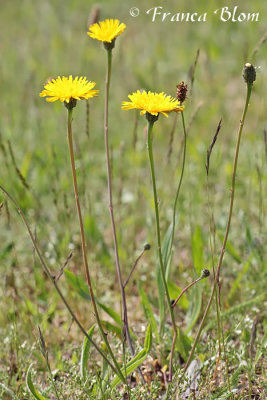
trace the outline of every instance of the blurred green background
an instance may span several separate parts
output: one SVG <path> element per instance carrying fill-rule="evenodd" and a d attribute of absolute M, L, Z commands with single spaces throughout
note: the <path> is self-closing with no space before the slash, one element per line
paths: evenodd
<path fill-rule="evenodd" d="M 124 277 L 129 272 L 132 262 L 145 242 L 152 243 L 152 251 L 144 260 L 131 285 L 129 302 L 137 308 L 140 302 L 136 288 L 136 279 L 144 282 L 156 308 L 155 264 L 156 260 L 154 215 L 145 137 L 146 118 L 138 118 L 137 141 L 133 146 L 133 135 L 136 112 L 121 110 L 121 103 L 132 92 L 142 88 L 175 96 L 177 84 L 183 80 L 191 86 L 184 113 L 189 131 L 186 171 L 180 199 L 171 278 L 180 286 L 185 286 L 194 276 L 191 241 L 196 228 L 200 230 L 203 243 L 203 260 L 206 266 L 211 267 L 209 244 L 209 222 L 205 165 L 206 152 L 221 117 L 222 128 L 211 159 L 209 185 L 211 203 L 216 229 L 216 245 L 219 250 L 226 223 L 235 140 L 245 100 L 246 88 L 242 78 L 242 69 L 245 62 L 252 62 L 257 68 L 257 78 L 251 100 L 241 146 L 233 224 L 229 240 L 233 247 L 232 253 L 225 256 L 223 293 L 226 306 L 240 302 L 263 292 L 266 257 L 262 251 L 266 234 L 266 156 L 263 132 L 266 125 L 266 79 L 267 57 L 266 42 L 256 48 L 266 33 L 267 3 L 261 0 L 232 2 L 215 0 L 197 1 L 115 1 L 51 0 L 1 1 L 0 24 L 0 183 L 13 194 L 25 211 L 51 269 L 57 272 L 70 250 L 75 250 L 69 269 L 83 277 L 79 248 L 78 224 L 72 188 L 66 136 L 66 110 L 60 102 L 50 104 L 38 96 L 47 78 L 71 74 L 85 76 L 94 82 L 101 95 L 90 101 L 89 136 L 86 127 L 86 101 L 80 101 L 75 109 L 73 126 L 78 178 L 83 207 L 90 259 L 98 295 L 119 310 L 119 294 L 114 295 L 116 283 L 107 199 L 103 128 L 103 113 L 106 54 L 100 42 L 87 37 L 88 18 L 95 7 L 99 7 L 100 19 L 117 18 L 128 26 L 125 32 L 117 39 L 113 57 L 110 103 L 110 134 L 114 189 L 115 215 L 118 225 L 120 251 Z M 2 349 L 12 351 L 13 335 L 18 328 L 20 344 L 26 342 L 26 360 L 33 359 L 31 344 L 36 342 L 36 323 L 46 327 L 50 318 L 56 318 L 56 323 L 49 328 L 60 344 L 64 335 L 57 326 L 68 327 L 70 322 L 63 309 L 55 314 L 57 298 L 40 269 L 24 228 L 12 206 L 5 203 L 1 209 L 0 232 L 1 278 L 0 291 L 2 302 L 0 318 L 1 334 L 7 342 Z M 154 149 L 160 201 L 161 225 L 163 235 L 171 221 L 176 182 L 179 178 L 181 161 L 182 127 L 178 117 L 171 158 L 167 161 L 168 145 L 174 118 L 171 114 L 168 119 L 160 116 L 154 132 Z M 207 12 L 207 22 L 188 22 L 152 21 L 146 11 L 155 5 L 163 7 L 163 12 Z M 259 22 L 221 22 L 213 11 L 223 6 L 239 6 L 238 12 L 259 12 Z M 259 249 L 243 277 L 245 283 L 237 285 L 234 298 L 227 298 L 232 283 L 251 253 L 252 249 Z M 88 306 L 79 304 L 62 277 L 62 284 L 86 323 L 94 317 L 81 311 Z M 140 11 L 138 18 L 130 15 L 130 7 L 138 7 Z M 192 86 L 192 68 L 199 50 Z M 143 320 L 141 306 L 135 318 Z M 16 165 L 25 180 L 24 185 L 16 170 Z M 207 281 L 205 292 L 210 288 Z M 24 369 L 25 360 L 20 359 Z"/>

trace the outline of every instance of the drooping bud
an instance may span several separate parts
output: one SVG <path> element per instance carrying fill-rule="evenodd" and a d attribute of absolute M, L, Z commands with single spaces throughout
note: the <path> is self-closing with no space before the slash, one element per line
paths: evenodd
<path fill-rule="evenodd" d="M 148 243 L 147 242 L 144 246 L 144 250 L 147 251 L 151 249 L 151 245 Z"/>
<path fill-rule="evenodd" d="M 201 278 L 202 276 L 202 278 L 206 278 L 210 275 L 210 271 L 207 269 L 203 269 L 202 272 Z"/>
<path fill-rule="evenodd" d="M 177 88 L 176 96 L 178 100 L 181 104 L 186 100 L 187 92 L 188 89 L 186 84 L 182 81 L 181 83 L 176 86 Z"/>
<path fill-rule="evenodd" d="M 253 83 L 256 79 L 256 71 L 255 67 L 251 64 L 250 63 L 246 63 L 243 69 L 243 77 L 246 83 L 250 85 L 253 85 Z"/>

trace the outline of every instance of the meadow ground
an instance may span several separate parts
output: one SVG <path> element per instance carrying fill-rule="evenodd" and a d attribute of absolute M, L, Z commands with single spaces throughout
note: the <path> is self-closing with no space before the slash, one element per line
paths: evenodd
<path fill-rule="evenodd" d="M 114 207 L 122 272 L 125 280 L 145 243 L 152 245 L 140 261 L 126 289 L 130 326 L 134 333 L 136 349 L 142 348 L 148 323 L 152 323 L 153 344 L 142 369 L 150 388 L 132 383 L 131 399 L 162 398 L 166 393 L 165 367 L 168 363 L 172 335 L 169 316 L 163 324 L 159 309 L 157 280 L 158 264 L 154 209 L 146 142 L 146 120 L 134 111 L 121 111 L 121 102 L 127 100 L 128 94 L 142 88 L 175 96 L 177 83 L 185 81 L 190 88 L 184 111 L 187 130 L 187 147 L 185 171 L 177 208 L 177 221 L 169 277 L 169 287 L 171 298 L 198 276 L 202 268 L 212 269 L 212 255 L 217 263 L 227 222 L 235 145 L 246 94 L 246 86 L 242 77 L 243 64 L 251 61 L 257 68 L 257 79 L 254 85 L 240 148 L 233 217 L 221 273 L 221 312 L 225 345 L 221 362 L 218 357 L 218 334 L 215 303 L 211 309 L 195 352 L 200 375 L 195 391 L 186 391 L 186 385 L 178 384 L 178 377 L 186 361 L 207 303 L 213 282 L 213 276 L 202 281 L 184 295 L 183 300 L 175 309 L 176 322 L 183 334 L 174 355 L 175 377 L 168 393 L 169 398 L 226 399 L 264 399 L 266 395 L 266 362 L 263 357 L 266 346 L 266 194 L 267 173 L 266 74 L 267 66 L 266 31 L 267 3 L 260 0 L 235 2 L 241 12 L 260 12 L 259 22 L 223 22 L 212 12 L 222 6 L 217 0 L 160 2 L 165 11 L 174 14 L 180 11 L 207 13 L 207 22 L 174 22 L 153 18 L 145 12 L 156 5 L 151 1 L 98 1 L 100 19 L 117 18 L 128 26 L 117 40 L 113 55 L 109 118 Z M 96 2 L 79 0 L 15 0 L 1 3 L 0 80 L 0 184 L 15 197 L 26 216 L 52 273 L 56 275 L 69 253 L 73 254 L 58 284 L 87 330 L 95 321 L 85 282 L 66 134 L 66 110 L 60 102 L 49 104 L 38 96 L 47 78 L 72 74 L 86 77 L 95 82 L 100 96 L 91 100 L 89 111 L 84 100 L 74 109 L 73 130 L 80 198 L 83 211 L 89 262 L 97 298 L 110 309 L 100 314 L 119 363 L 130 355 L 122 351 L 120 326 L 113 321 L 111 309 L 121 314 L 121 301 L 116 274 L 108 202 L 103 125 L 106 55 L 101 43 L 86 36 L 88 18 Z M 33 380 L 41 393 L 49 399 L 55 399 L 54 381 L 62 399 L 122 398 L 122 387 L 101 389 L 98 371 L 105 370 L 97 353 L 93 349 L 89 361 L 87 382 L 81 380 L 79 366 L 83 336 L 76 327 L 44 273 L 19 215 L 4 195 L 0 194 L 0 271 L 1 275 L 0 346 L 0 397 L 4 399 L 31 399 L 25 380 L 29 365 L 33 362 Z M 175 117 L 171 113 L 167 119 L 161 115 L 154 128 L 154 153 L 162 238 L 168 238 L 176 188 L 181 172 L 183 145 L 182 122 L 179 114 L 170 153 L 170 139 Z M 205 167 L 206 153 L 222 117 L 222 126 L 211 156 L 208 180 Z M 39 343 L 38 325 L 44 337 L 54 380 L 51 381 Z M 133 5 L 141 10 L 136 18 L 128 13 Z M 230 374 L 227 388 L 226 365 Z M 94 338 L 104 348 L 96 332 Z"/>

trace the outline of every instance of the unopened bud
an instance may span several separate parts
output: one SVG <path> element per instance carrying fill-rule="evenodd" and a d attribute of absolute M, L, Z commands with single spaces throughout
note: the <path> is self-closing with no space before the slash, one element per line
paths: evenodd
<path fill-rule="evenodd" d="M 148 243 L 147 242 L 144 246 L 144 250 L 147 251 L 151 249 L 151 245 Z"/>
<path fill-rule="evenodd" d="M 243 69 L 243 77 L 246 83 L 250 85 L 253 85 L 253 83 L 256 79 L 256 71 L 255 67 L 251 64 L 250 63 L 246 63 Z"/>
<path fill-rule="evenodd" d="M 201 278 L 202 276 L 202 278 L 206 278 L 210 275 L 210 271 L 207 269 L 203 269 L 202 272 Z"/>

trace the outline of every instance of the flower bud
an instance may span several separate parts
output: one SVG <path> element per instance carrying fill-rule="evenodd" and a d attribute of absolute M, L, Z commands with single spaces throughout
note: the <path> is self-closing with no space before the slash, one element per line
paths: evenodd
<path fill-rule="evenodd" d="M 147 251 L 151 249 L 151 245 L 148 243 L 147 242 L 144 246 L 144 251 Z"/>
<path fill-rule="evenodd" d="M 202 278 L 206 278 L 210 275 L 210 271 L 207 269 L 203 269 L 202 272 L 201 278 L 202 276 Z"/>
<path fill-rule="evenodd" d="M 255 67 L 251 64 L 250 63 L 246 63 L 243 69 L 243 77 L 246 83 L 250 85 L 253 85 L 253 83 L 256 79 L 256 71 Z"/>

